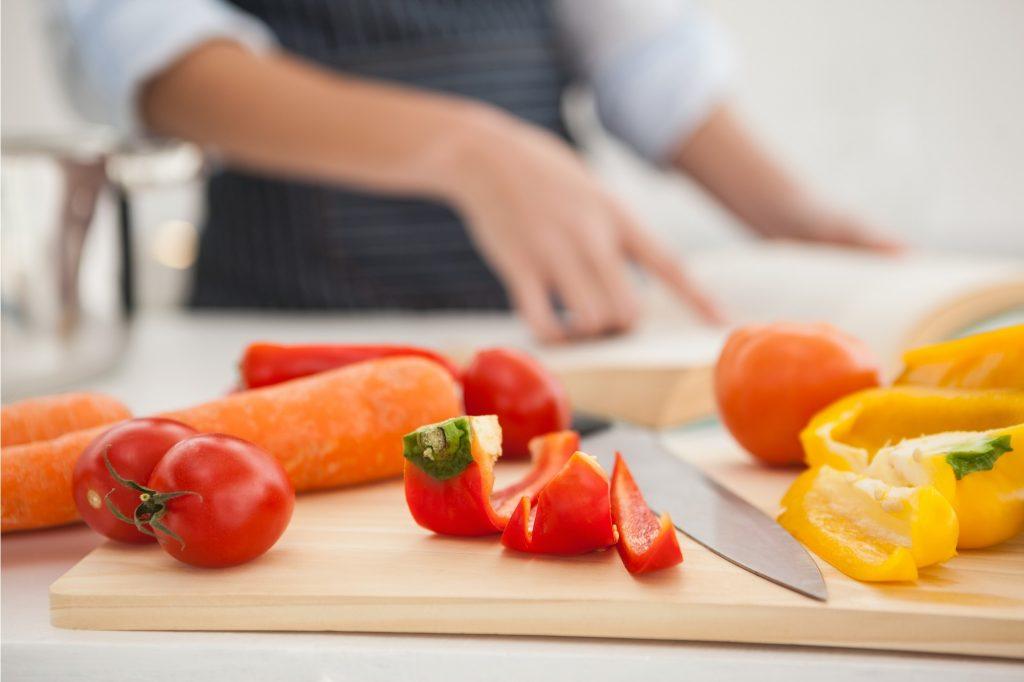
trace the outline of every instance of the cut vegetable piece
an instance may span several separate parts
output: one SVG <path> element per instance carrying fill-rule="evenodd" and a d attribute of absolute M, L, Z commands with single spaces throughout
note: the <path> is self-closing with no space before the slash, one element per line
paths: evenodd
<path fill-rule="evenodd" d="M 513 512 L 502 534 L 501 541 L 504 546 L 514 550 L 527 553 L 532 551 L 532 535 L 533 511 L 530 497 L 523 496 Z"/>
<path fill-rule="evenodd" d="M 1024 452 L 1016 445 L 1024 442 L 1024 423 L 1008 429 L 974 432 L 948 432 L 906 440 L 879 450 L 866 470 L 865 474 L 893 485 L 932 485 L 954 506 L 960 525 L 958 548 L 978 548 L 991 546 L 1010 538 L 1024 529 Z"/>
<path fill-rule="evenodd" d="M 405 436 L 403 440 L 403 456 L 433 478 L 442 481 L 458 476 L 477 458 L 486 459 L 486 469 L 490 470 L 501 453 L 500 444 L 500 430 L 496 418 L 484 417 L 457 417 L 440 423 L 424 426 Z"/>
<path fill-rule="evenodd" d="M 665 512 L 659 518 L 648 507 L 621 454 L 617 453 L 612 478 L 610 494 L 612 517 L 619 534 L 617 550 L 629 573 L 640 574 L 661 570 L 681 563 L 683 558 L 671 517 Z"/>
<path fill-rule="evenodd" d="M 860 391 L 837 401 L 814 416 L 800 435 L 806 462 L 811 466 L 829 465 L 842 470 L 863 471 L 880 448 L 905 439 L 952 431 L 984 431 L 1006 429 L 1024 422 L 1024 391 L 968 391 L 904 386 Z"/>
<path fill-rule="evenodd" d="M 422 427 L 405 437 L 405 488 L 407 504 L 417 524 L 440 534 L 471 536 L 499 533 L 506 527 L 509 515 L 522 496 L 531 501 L 561 469 L 578 447 L 579 435 L 572 431 L 561 431 L 534 438 L 530 444 L 534 466 L 520 481 L 492 494 L 494 464 L 501 455 L 502 433 L 496 415 L 465 416 Z"/>
<path fill-rule="evenodd" d="M 848 576 L 861 581 L 904 581 L 917 579 L 919 568 L 943 561 L 955 555 L 958 527 L 955 512 L 947 500 L 932 486 L 904 487 L 892 486 L 878 480 L 824 466 L 806 471 L 796 480 L 783 499 L 779 522 L 813 552 Z"/>
<path fill-rule="evenodd" d="M 607 547 L 617 542 L 617 533 L 612 521 L 609 494 L 609 483 L 606 475 L 595 459 L 581 452 L 575 452 L 557 475 L 540 491 L 531 523 L 533 508 L 528 497 L 522 497 L 502 535 L 502 543 L 507 547 L 520 551 L 539 554 L 576 555 Z"/>
<path fill-rule="evenodd" d="M 424 426 L 405 436 L 403 453 L 406 460 L 404 476 L 406 502 L 414 519 L 420 525 L 437 533 L 464 536 L 486 535 L 501 532 L 507 522 L 491 505 L 490 496 L 493 485 L 493 466 L 501 454 L 501 430 L 495 415 L 469 417 L 463 416 Z"/>
<path fill-rule="evenodd" d="M 574 452 L 579 449 L 580 437 L 575 431 L 564 430 L 532 438 L 529 445 L 532 461 L 532 468 L 521 480 L 494 493 L 491 498 L 492 504 L 502 515 L 507 516 L 511 513 L 521 498 L 525 496 L 535 500 L 540 491 L 566 464 Z"/>
<path fill-rule="evenodd" d="M 903 358 L 905 368 L 895 383 L 916 385 L 976 389 L 1006 388 L 1024 390 L 1024 324 L 1007 327 L 958 339 L 913 349 L 904 353 Z"/>

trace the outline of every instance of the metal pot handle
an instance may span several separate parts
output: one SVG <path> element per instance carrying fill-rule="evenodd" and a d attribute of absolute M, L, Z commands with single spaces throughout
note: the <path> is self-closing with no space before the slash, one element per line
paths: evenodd
<path fill-rule="evenodd" d="M 99 196 L 107 181 L 105 156 L 95 160 L 83 161 L 67 158 L 58 159 L 63 179 L 64 187 L 60 210 L 57 215 L 56 246 L 57 252 L 60 315 L 59 327 L 63 335 L 70 334 L 77 324 L 80 311 L 78 285 L 83 246 L 96 209 Z"/>

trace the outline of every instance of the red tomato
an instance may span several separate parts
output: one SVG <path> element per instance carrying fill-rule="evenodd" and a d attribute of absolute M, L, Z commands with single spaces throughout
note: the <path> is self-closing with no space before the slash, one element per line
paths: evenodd
<path fill-rule="evenodd" d="M 757 459 L 772 466 L 802 462 L 803 457 L 798 434 L 815 413 L 844 395 L 879 384 L 879 368 L 868 348 L 860 341 L 827 324 L 777 323 L 772 325 L 746 327 L 736 330 L 725 343 L 715 369 L 715 391 L 721 418 L 736 440 Z"/>
<path fill-rule="evenodd" d="M 496 348 L 478 352 L 463 374 L 464 403 L 467 415 L 497 414 L 503 435 L 502 451 L 506 457 L 529 457 L 528 444 L 531 438 L 568 428 L 571 418 L 568 398 L 560 382 L 539 363 L 527 354 L 512 349 Z"/>
<path fill-rule="evenodd" d="M 169 450 L 156 466 L 147 486 L 158 493 L 191 492 L 166 501 L 166 510 L 157 519 L 172 535 L 153 525 L 162 548 L 172 556 L 188 564 L 205 567 L 224 567 L 244 563 L 261 555 L 274 545 L 287 526 L 294 507 L 294 491 L 281 464 L 269 454 L 252 443 L 230 436 L 218 434 L 202 434 L 183 440 Z"/>
<path fill-rule="evenodd" d="M 140 503 L 139 492 L 119 484 L 111 477 L 104 461 L 105 453 L 116 472 L 124 478 L 145 483 L 159 460 L 176 443 L 197 433 L 193 428 L 176 421 L 160 418 L 146 418 L 131 420 L 114 426 L 95 439 L 79 456 L 73 472 L 73 497 L 80 515 L 90 527 L 109 538 L 125 542 L 140 543 L 151 542 L 155 539 L 139 531 L 136 527 L 117 518 L 108 510 L 104 499 L 109 493 L 111 502 L 128 518 L 132 518 L 134 511 Z"/>

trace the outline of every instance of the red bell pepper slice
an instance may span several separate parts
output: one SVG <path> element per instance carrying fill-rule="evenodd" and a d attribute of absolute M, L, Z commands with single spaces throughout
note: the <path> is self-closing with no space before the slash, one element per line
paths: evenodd
<path fill-rule="evenodd" d="M 648 507 L 627 466 L 620 454 L 616 453 L 611 486 L 611 513 L 619 532 L 617 549 L 623 563 L 630 573 L 639 574 L 661 570 L 681 563 L 683 558 L 670 516 L 666 513 L 658 517 Z"/>
<path fill-rule="evenodd" d="M 501 452 L 501 431 L 496 416 L 490 415 L 457 418 L 422 427 L 404 437 L 406 502 L 418 525 L 441 534 L 464 536 L 474 536 L 500 533 L 506 526 L 511 505 L 522 496 L 533 497 L 562 466 L 578 447 L 579 435 L 567 430 L 535 438 L 529 443 L 534 459 L 533 468 L 522 480 L 492 495 L 494 464 Z"/>
<path fill-rule="evenodd" d="M 595 459 L 581 452 L 575 452 L 562 469 L 538 494 L 535 514 L 529 496 L 522 497 L 502 535 L 502 543 L 508 548 L 531 553 L 565 555 L 582 554 L 616 544 L 617 534 L 611 515 L 608 478 Z"/>
<path fill-rule="evenodd" d="M 519 481 L 496 492 L 491 496 L 492 505 L 507 518 L 523 496 L 529 497 L 531 501 L 535 500 L 540 491 L 564 466 L 575 452 L 579 450 L 580 436 L 575 431 L 563 430 L 535 437 L 530 440 L 528 446 L 532 460 L 531 470 Z"/>
<path fill-rule="evenodd" d="M 443 366 L 458 381 L 461 375 L 459 368 L 448 358 L 432 350 L 411 346 L 379 344 L 306 344 L 288 345 L 259 342 L 248 345 L 239 365 L 243 387 L 251 389 L 271 385 L 366 360 L 390 356 L 403 356 L 414 355 L 432 360 Z"/>

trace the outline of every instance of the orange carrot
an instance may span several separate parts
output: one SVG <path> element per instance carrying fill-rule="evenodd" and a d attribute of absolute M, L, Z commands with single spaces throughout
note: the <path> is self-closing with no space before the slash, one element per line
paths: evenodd
<path fill-rule="evenodd" d="M 278 458 L 298 491 L 349 485 L 400 475 L 403 467 L 402 436 L 420 426 L 461 414 L 459 395 L 453 378 L 437 363 L 414 357 L 397 357 L 365 362 L 269 387 L 241 392 L 196 407 L 160 415 L 184 422 L 202 432 L 222 432 L 254 442 Z M 5 449 L 2 456 L 2 498 L 2 531 L 29 529 L 71 522 L 78 517 L 71 497 L 71 476 L 77 456 L 104 428 L 75 432 L 53 440 Z"/>
<path fill-rule="evenodd" d="M 72 474 L 77 457 L 93 439 L 108 429 L 107 424 L 66 434 L 51 440 L 41 441 L 3 448 L 0 458 L 0 510 L 0 529 L 4 532 L 65 524 L 78 519 L 78 514 L 72 498 Z"/>
<path fill-rule="evenodd" d="M 7 405 L 0 409 L 0 446 L 5 447 L 53 439 L 64 434 L 129 418 L 132 414 L 121 402 L 109 396 L 95 393 L 68 393 L 25 400 Z"/>
<path fill-rule="evenodd" d="M 235 394 L 193 408 L 161 415 L 184 422 L 201 432 L 221 432 L 250 441 L 274 455 L 283 465 L 297 491 L 351 485 L 402 474 L 403 467 L 402 436 L 416 428 L 461 414 L 460 398 L 454 381 L 441 365 L 421 358 L 397 357 L 364 362 L 277 385 Z"/>

